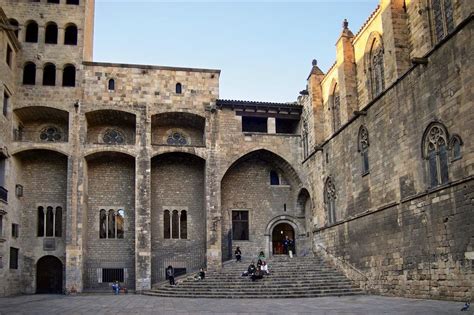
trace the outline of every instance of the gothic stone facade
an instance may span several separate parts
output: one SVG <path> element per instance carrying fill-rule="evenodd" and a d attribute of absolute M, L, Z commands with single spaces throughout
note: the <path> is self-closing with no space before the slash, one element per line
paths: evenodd
<path fill-rule="evenodd" d="M 473 151 L 474 115 L 472 85 L 472 2 L 464 0 L 383 0 L 355 36 L 345 21 L 336 46 L 336 63 L 324 74 L 313 61 L 307 87 L 293 104 L 219 100 L 219 70 L 104 63 L 92 62 L 94 0 L 25 1 L 2 0 L 0 14 L 0 76 L 3 99 L 3 113 L 0 118 L 0 295 L 42 292 L 108 290 L 110 281 L 117 279 L 136 291 L 149 290 L 151 285 L 164 279 L 164 268 L 169 265 L 191 272 L 203 266 L 217 270 L 238 245 L 246 256 L 263 251 L 269 256 L 281 253 L 281 237 L 288 235 L 296 239 L 296 255 L 321 254 L 369 291 L 379 294 L 460 300 L 472 298 L 474 278 Z"/>

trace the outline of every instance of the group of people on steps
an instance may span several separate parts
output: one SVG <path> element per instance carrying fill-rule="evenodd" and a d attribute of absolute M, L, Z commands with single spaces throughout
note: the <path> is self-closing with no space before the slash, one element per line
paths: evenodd
<path fill-rule="evenodd" d="M 245 277 L 249 276 L 253 282 L 259 279 L 262 279 L 264 275 L 268 275 L 270 274 L 269 270 L 268 265 L 265 260 L 265 255 L 263 251 L 260 251 L 258 258 L 257 265 L 255 265 L 255 263 L 252 259 L 252 261 L 245 272 L 243 272 L 241 276 Z M 242 253 L 241 252 L 240 247 L 237 247 L 234 253 L 235 253 L 236 260 L 237 262 L 241 262 Z"/>

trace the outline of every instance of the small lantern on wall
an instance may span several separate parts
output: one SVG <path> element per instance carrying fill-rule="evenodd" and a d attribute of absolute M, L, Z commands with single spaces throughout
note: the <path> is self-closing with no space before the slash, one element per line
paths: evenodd
<path fill-rule="evenodd" d="M 19 184 L 17 184 L 15 188 L 15 192 L 17 197 L 22 197 L 23 195 L 23 186 Z"/>

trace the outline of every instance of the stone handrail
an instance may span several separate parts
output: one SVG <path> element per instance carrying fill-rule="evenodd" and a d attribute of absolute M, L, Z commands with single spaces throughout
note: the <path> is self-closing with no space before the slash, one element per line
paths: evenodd
<path fill-rule="evenodd" d="M 325 257 L 329 259 L 332 263 L 341 269 L 350 280 L 358 282 L 359 286 L 366 292 L 369 292 L 372 287 L 372 282 L 370 278 L 363 272 L 345 260 L 337 257 L 328 251 L 326 247 L 325 247 L 320 244 L 314 244 L 323 251 Z"/>

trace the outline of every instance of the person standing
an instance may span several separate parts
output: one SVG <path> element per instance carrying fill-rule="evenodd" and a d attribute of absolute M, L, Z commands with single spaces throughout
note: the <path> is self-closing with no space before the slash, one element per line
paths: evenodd
<path fill-rule="evenodd" d="M 294 242 L 290 237 L 288 244 L 288 251 L 290 258 L 293 258 L 294 250 Z"/>
<path fill-rule="evenodd" d="M 235 253 L 236 261 L 237 262 L 241 262 L 241 253 L 242 255 L 240 248 L 241 247 L 237 247 L 234 253 Z"/>
<path fill-rule="evenodd" d="M 174 270 L 172 266 L 170 264 L 167 268 L 166 273 L 167 276 L 169 281 L 169 284 L 174 286 L 175 285 L 174 274 Z"/>
<path fill-rule="evenodd" d="M 285 236 L 285 240 L 283 242 L 284 250 L 284 254 L 288 255 L 289 253 L 289 249 L 290 241 L 288 236 Z"/>

